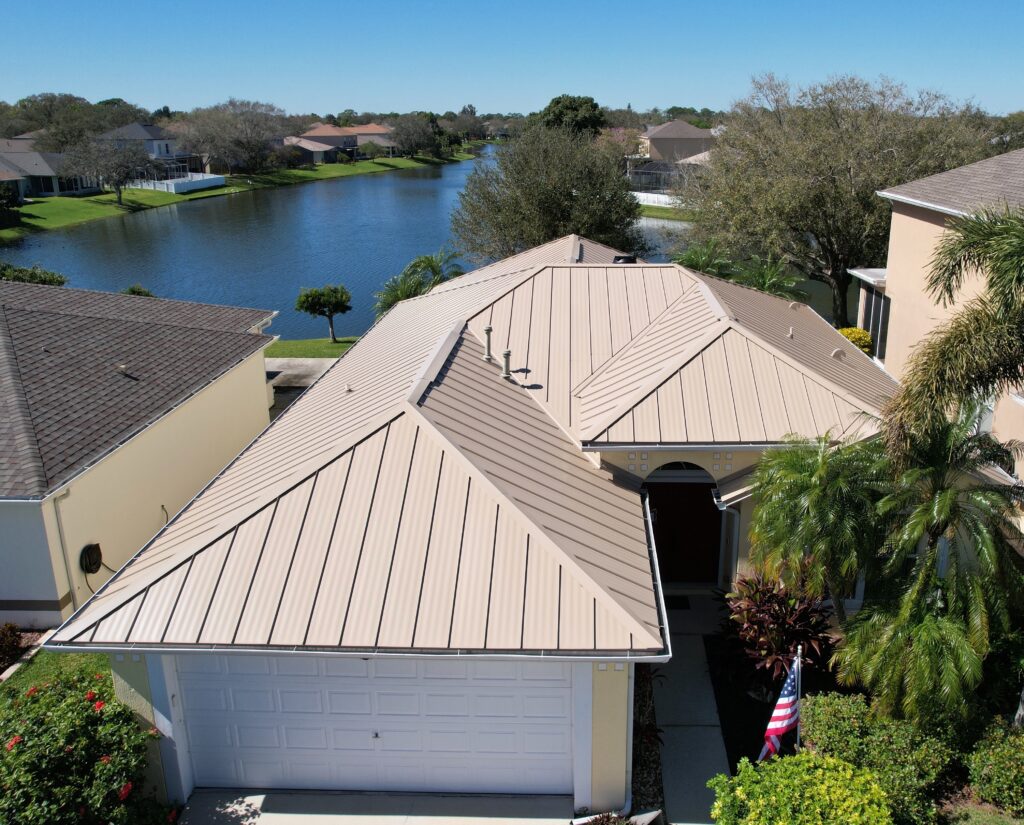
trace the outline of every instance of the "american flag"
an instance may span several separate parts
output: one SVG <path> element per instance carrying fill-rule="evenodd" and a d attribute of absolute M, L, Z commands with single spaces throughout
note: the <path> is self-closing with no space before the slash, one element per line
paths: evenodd
<path fill-rule="evenodd" d="M 798 727 L 799 717 L 799 680 L 800 658 L 799 653 L 794 659 L 778 700 L 764 734 L 765 744 L 758 759 L 762 760 L 778 752 L 781 736 Z"/>

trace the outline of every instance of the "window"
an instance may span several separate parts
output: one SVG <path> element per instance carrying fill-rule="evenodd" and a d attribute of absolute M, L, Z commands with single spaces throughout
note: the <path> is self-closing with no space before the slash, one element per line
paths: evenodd
<path fill-rule="evenodd" d="M 39 191 L 42 193 L 54 193 L 53 182 L 52 177 L 38 177 Z"/>
<path fill-rule="evenodd" d="M 884 292 L 862 281 L 861 286 L 862 328 L 870 333 L 874 346 L 874 356 L 880 360 L 884 360 L 886 351 L 887 331 L 891 301 Z"/>

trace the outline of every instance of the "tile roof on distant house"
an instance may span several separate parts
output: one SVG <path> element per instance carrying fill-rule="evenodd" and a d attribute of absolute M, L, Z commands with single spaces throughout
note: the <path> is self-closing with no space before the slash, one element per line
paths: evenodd
<path fill-rule="evenodd" d="M 617 251 L 572 235 L 477 270 L 394 307 L 53 636 L 55 647 L 156 650 L 189 648 L 312 650 L 330 652 L 664 657 L 668 644 L 647 537 L 639 479 L 600 467 L 588 450 L 599 450 L 624 417 L 646 439 L 647 427 L 665 444 L 771 442 L 790 432 L 848 431 L 857 412 L 875 413 L 896 384 L 810 309 L 665 264 L 613 264 Z M 679 389 L 657 424 L 648 420 L 668 382 Z M 511 380 L 501 378 L 499 362 L 503 349 L 511 350 Z M 490 327 L 494 360 L 484 360 L 485 327 Z"/>
<path fill-rule="evenodd" d="M 967 215 L 984 208 L 1024 207 L 1024 149 L 1019 149 L 878 192 L 881 197 L 894 201 L 920 206 L 950 215 Z"/>
<path fill-rule="evenodd" d="M 707 138 L 712 136 L 712 130 L 699 128 L 683 120 L 674 120 L 658 126 L 649 127 L 645 133 L 646 138 L 677 138 Z"/>
<path fill-rule="evenodd" d="M 273 339 L 248 331 L 271 317 L 274 313 L 56 287 L 0 281 L 0 498 L 38 498 L 47 494 Z"/>
<path fill-rule="evenodd" d="M 313 152 L 320 151 L 331 151 L 338 148 L 332 145 L 321 143 L 307 138 L 295 136 L 286 136 L 284 140 L 285 145 L 293 145 Z"/>
<path fill-rule="evenodd" d="M 144 124 L 136 122 L 110 130 L 101 134 L 99 138 L 105 140 L 165 140 L 174 139 L 176 136 L 159 126 L 152 124 Z"/>

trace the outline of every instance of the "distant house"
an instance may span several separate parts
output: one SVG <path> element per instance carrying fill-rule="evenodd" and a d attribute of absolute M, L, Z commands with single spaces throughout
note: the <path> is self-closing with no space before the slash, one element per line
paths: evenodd
<path fill-rule="evenodd" d="M 79 176 L 65 176 L 60 173 L 65 159 L 61 153 L 41 152 L 35 150 L 35 140 L 29 137 L 20 136 L 12 139 L 0 139 L 0 168 L 8 180 L 16 179 L 21 198 L 84 193 L 99 191 L 100 187 L 96 180 Z"/>
<path fill-rule="evenodd" d="M 392 138 L 392 131 L 389 127 L 378 124 L 369 124 L 341 127 L 328 124 L 317 123 L 299 137 L 336 147 L 352 157 L 359 155 L 359 147 L 367 143 L 372 142 L 386 149 L 392 155 L 397 147 Z"/>
<path fill-rule="evenodd" d="M 131 188 L 149 188 L 178 193 L 224 185 L 224 176 L 207 174 L 207 165 L 201 155 L 182 151 L 178 145 L 178 136 L 162 127 L 151 124 L 132 123 L 109 131 L 98 136 L 96 140 L 111 142 L 119 146 L 139 144 L 156 163 L 157 170 L 134 182 Z"/>
<path fill-rule="evenodd" d="M 293 147 L 300 152 L 304 162 L 309 164 L 332 163 L 337 161 L 339 150 L 337 146 L 302 137 L 289 136 L 284 138 L 284 145 Z"/>
<path fill-rule="evenodd" d="M 22 626 L 51 627 L 70 615 L 268 424 L 270 404 L 262 349 L 274 339 L 262 333 L 273 312 L 0 281 L 0 560 L 5 574 L 0 582 L 0 623 L 10 621 Z"/>
<path fill-rule="evenodd" d="M 0 187 L 10 188 L 15 194 L 19 202 L 24 199 L 24 190 L 27 180 L 24 173 L 14 165 L 0 159 Z"/>
<path fill-rule="evenodd" d="M 640 154 L 648 156 L 652 161 L 665 161 L 672 162 L 688 158 L 708 150 L 714 145 L 715 137 L 712 130 L 698 128 L 683 120 L 676 120 L 654 127 L 649 127 L 640 139 Z"/>

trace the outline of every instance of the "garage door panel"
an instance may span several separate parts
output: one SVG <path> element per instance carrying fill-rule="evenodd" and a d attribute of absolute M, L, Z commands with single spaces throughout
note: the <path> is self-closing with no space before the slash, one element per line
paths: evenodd
<path fill-rule="evenodd" d="M 476 662 L 437 660 L 353 660 L 324 657 L 250 657 L 242 666 L 228 660 L 241 656 L 180 656 L 179 681 L 187 713 L 189 741 L 197 785 L 318 789 L 473 792 L 567 793 L 572 791 L 571 718 L 571 669 L 559 663 Z M 218 663 L 196 662 L 204 657 Z"/>

